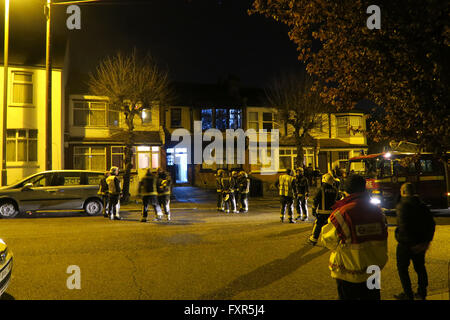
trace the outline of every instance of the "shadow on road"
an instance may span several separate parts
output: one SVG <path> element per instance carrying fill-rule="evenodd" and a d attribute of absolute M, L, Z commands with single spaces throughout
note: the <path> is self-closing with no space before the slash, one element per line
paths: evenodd
<path fill-rule="evenodd" d="M 198 299 L 205 300 L 228 300 L 242 292 L 251 290 L 255 290 L 264 287 L 289 275 L 294 272 L 303 265 L 320 256 L 328 252 L 329 250 L 325 248 L 317 252 L 305 255 L 314 247 L 307 245 L 283 259 L 278 259 L 260 267 L 251 272 L 241 276 L 230 283 L 226 286 L 216 291 L 202 296 Z"/>
<path fill-rule="evenodd" d="M 309 225 L 306 227 L 293 229 L 282 232 L 271 234 L 266 236 L 266 238 L 275 238 L 284 237 L 288 236 L 297 235 L 301 233 L 311 231 L 312 229 L 313 228 Z"/>

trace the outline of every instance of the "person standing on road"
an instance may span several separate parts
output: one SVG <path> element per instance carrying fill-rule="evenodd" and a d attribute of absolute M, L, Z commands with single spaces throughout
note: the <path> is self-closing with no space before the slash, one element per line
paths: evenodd
<path fill-rule="evenodd" d="M 158 179 L 157 183 L 158 195 L 158 203 L 161 208 L 162 208 L 165 215 L 167 219 L 167 221 L 171 221 L 170 203 L 171 187 L 171 183 L 172 185 L 170 174 L 161 169 L 158 169 Z"/>
<path fill-rule="evenodd" d="M 156 217 L 155 220 L 159 222 L 162 218 L 161 208 L 158 202 L 158 192 L 157 187 L 158 177 L 155 171 L 148 169 L 145 175 L 139 184 L 139 193 L 142 197 L 143 205 L 143 209 L 141 218 L 140 222 L 147 222 L 148 210 L 150 204 L 154 209 Z"/>
<path fill-rule="evenodd" d="M 109 200 L 108 209 L 108 215 L 111 220 L 121 220 L 119 213 L 119 208 L 118 210 L 120 200 L 121 190 L 120 182 L 118 178 L 119 168 L 114 166 L 110 170 L 110 174 L 106 180 L 108 187 L 108 196 Z"/>
<path fill-rule="evenodd" d="M 387 240 L 388 234 L 386 218 L 379 207 L 371 204 L 369 195 L 366 191 L 366 181 L 361 175 L 351 175 L 344 183 L 345 198 L 337 202 L 333 207 L 333 211 L 328 220 L 328 224 L 323 227 L 320 243 L 332 251 L 329 262 L 329 267 L 332 278 L 336 279 L 339 300 L 381 300 L 379 282 L 371 283 L 369 278 L 373 273 L 370 268 L 376 267 L 380 273 L 388 261 L 387 248 Z"/>
<path fill-rule="evenodd" d="M 232 198 L 231 194 L 232 186 L 232 182 L 231 177 L 228 176 L 229 173 L 224 171 L 222 175 L 221 181 L 222 193 L 222 199 L 224 207 L 224 211 L 229 214 L 231 209 L 232 211 L 232 202 L 231 198 Z"/>
<path fill-rule="evenodd" d="M 232 173 L 230 179 L 230 184 L 231 188 L 230 192 L 231 204 L 231 209 L 233 213 L 238 213 L 237 206 L 240 201 L 239 196 L 238 187 L 238 178 L 239 176 L 237 171 L 232 171 Z"/>
<path fill-rule="evenodd" d="M 245 213 L 249 212 L 248 211 L 248 196 L 250 188 L 250 179 L 249 179 L 247 174 L 244 170 L 239 173 L 238 184 L 238 188 L 240 203 L 241 209 L 240 207 L 240 212 Z"/>
<path fill-rule="evenodd" d="M 288 210 L 289 222 L 292 223 L 296 223 L 293 217 L 293 195 L 294 197 L 293 188 L 293 184 L 294 178 L 292 175 L 292 170 L 288 168 L 285 173 L 280 175 L 276 183 L 276 187 L 280 190 L 279 191 L 281 206 L 280 219 L 282 223 L 284 222 L 286 209 Z"/>
<path fill-rule="evenodd" d="M 106 218 L 108 218 L 108 201 L 109 203 L 108 196 L 108 185 L 106 180 L 110 174 L 110 172 L 108 171 L 106 171 L 103 178 L 100 180 L 99 187 L 98 195 L 100 195 L 102 200 L 103 208 L 103 216 Z"/>
<path fill-rule="evenodd" d="M 222 182 L 221 180 L 224 172 L 222 169 L 218 169 L 216 175 L 216 180 L 217 200 L 217 210 L 220 211 L 224 211 L 223 194 L 222 186 Z"/>
<path fill-rule="evenodd" d="M 307 199 L 309 195 L 309 188 L 308 179 L 304 175 L 304 169 L 300 167 L 296 169 L 296 176 L 293 185 L 294 185 L 295 203 L 295 207 L 297 214 L 296 220 L 300 220 L 304 221 L 308 218 Z"/>
<path fill-rule="evenodd" d="M 425 255 L 433 238 L 435 230 L 435 222 L 431 213 L 425 204 L 415 194 L 414 186 L 410 183 L 406 183 L 401 186 L 400 192 L 401 196 L 401 200 L 396 208 L 397 220 L 397 227 L 395 231 L 395 236 L 398 243 L 396 251 L 398 273 L 403 288 L 403 292 L 393 296 L 397 299 L 404 300 L 413 300 L 414 296 L 411 285 L 408 269 L 411 259 L 418 278 L 418 290 L 415 297 L 425 301 L 427 294 L 428 278 L 425 263 Z"/>
<path fill-rule="evenodd" d="M 312 209 L 312 213 L 315 218 L 312 233 L 309 239 L 308 238 L 308 243 L 312 245 L 316 245 L 323 226 L 327 224 L 327 220 L 332 212 L 332 207 L 336 202 L 338 198 L 338 190 L 334 186 L 334 180 L 332 176 L 328 173 L 323 175 L 322 180 L 322 185 L 315 195 L 313 202 Z"/>

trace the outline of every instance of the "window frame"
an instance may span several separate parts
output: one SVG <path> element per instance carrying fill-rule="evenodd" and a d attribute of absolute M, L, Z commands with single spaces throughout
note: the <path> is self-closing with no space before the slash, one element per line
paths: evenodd
<path fill-rule="evenodd" d="M 38 142 L 38 129 L 11 128 L 6 130 L 8 131 L 14 130 L 14 138 L 8 137 L 8 132 L 6 138 L 7 146 L 9 142 L 14 141 L 15 146 L 15 150 L 14 155 L 15 160 L 8 160 L 8 152 L 7 150 L 6 161 L 8 163 L 37 163 L 39 160 L 38 149 L 39 151 Z M 25 148 L 26 152 L 26 160 L 18 160 L 18 154 L 19 142 L 25 142 L 26 146 Z M 35 145 L 36 149 L 35 152 L 36 156 L 35 160 L 30 160 L 30 141 L 35 141 Z M 19 137 L 19 131 L 26 131 L 25 137 Z M 36 137 L 30 137 L 30 132 L 32 131 L 36 132 Z"/>
<path fill-rule="evenodd" d="M 107 155 L 106 146 L 99 146 L 83 145 L 73 146 L 73 153 L 72 158 L 73 164 L 73 168 L 77 170 L 82 170 L 101 171 L 106 171 L 107 165 Z M 104 168 L 102 169 L 92 169 L 92 156 L 95 155 L 103 155 L 104 157 Z M 87 156 L 89 159 L 89 166 L 86 168 L 76 168 L 75 165 L 75 157 L 77 156 Z M 103 148 L 104 152 L 103 154 L 99 153 L 92 153 L 92 148 Z M 75 151 L 80 148 L 88 148 L 88 154 L 78 153 Z"/>
<path fill-rule="evenodd" d="M 34 72 L 30 71 L 16 70 L 12 70 L 11 73 L 12 78 L 10 90 L 11 90 L 10 97 L 10 102 L 11 106 L 19 106 L 30 107 L 34 107 L 35 98 L 34 95 Z M 15 102 L 14 99 L 15 98 L 14 91 L 14 85 L 16 84 L 27 85 L 31 85 L 31 103 L 25 102 Z M 16 80 L 15 78 L 16 74 L 29 75 L 31 76 L 31 81 L 26 81 Z"/>

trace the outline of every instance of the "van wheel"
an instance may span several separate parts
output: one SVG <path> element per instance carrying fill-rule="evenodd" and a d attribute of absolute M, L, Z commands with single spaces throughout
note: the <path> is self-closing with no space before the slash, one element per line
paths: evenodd
<path fill-rule="evenodd" d="M 100 214 L 102 212 L 103 206 L 100 200 L 96 199 L 90 199 L 85 203 L 84 208 L 86 214 L 92 216 Z"/>
<path fill-rule="evenodd" d="M 9 200 L 5 200 L 0 202 L 0 218 L 13 218 L 17 216 L 19 212 L 18 208 L 16 206 L 13 202 Z"/>

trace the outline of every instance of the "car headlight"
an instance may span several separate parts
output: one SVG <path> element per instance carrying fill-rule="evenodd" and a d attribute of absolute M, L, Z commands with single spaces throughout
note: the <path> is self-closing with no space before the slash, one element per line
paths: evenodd
<path fill-rule="evenodd" d="M 379 198 L 373 197 L 369 200 L 371 201 L 369 202 L 375 205 L 381 204 L 381 200 Z"/>
<path fill-rule="evenodd" d="M 4 240 L 0 238 L 0 242 L 1 244 L 5 245 L 7 244 L 3 241 Z"/>

